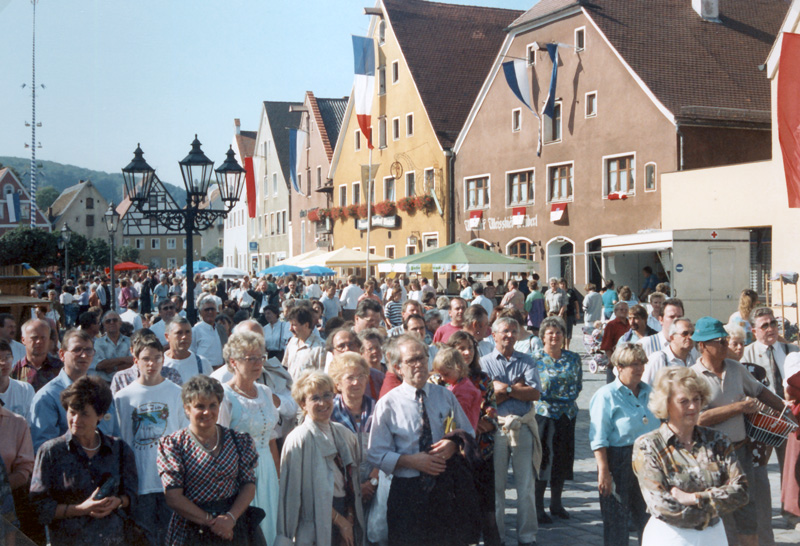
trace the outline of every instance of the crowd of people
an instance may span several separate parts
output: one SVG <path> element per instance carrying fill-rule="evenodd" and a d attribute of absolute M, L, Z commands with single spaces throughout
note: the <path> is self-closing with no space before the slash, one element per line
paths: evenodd
<path fill-rule="evenodd" d="M 632 531 L 643 545 L 773 544 L 771 494 L 766 466 L 774 448 L 748 440 L 745 419 L 759 411 L 792 420 L 800 413 L 800 348 L 779 338 L 779 322 L 753 291 L 744 290 L 738 311 L 726 323 L 712 317 L 686 318 L 682 302 L 646 268 L 643 288 L 586 285 L 583 296 L 564 279 L 551 278 L 540 288 L 538 275 L 485 283 L 464 277 L 440 294 L 426 278 L 323 281 L 314 278 L 198 279 L 191 297 L 181 277 L 169 271 L 122 279 L 112 288 L 102 275 L 31 287 L 50 303 L 21 325 L 21 343 L 13 315 L 0 314 L 0 483 L 3 516 L 39 544 L 267 544 L 501 545 L 506 542 L 506 491 L 510 471 L 516 491 L 516 539 L 520 545 L 536 544 L 539 526 L 571 518 L 561 498 L 574 470 L 577 415 L 585 362 L 569 348 L 573 329 L 594 328 L 608 361 L 607 382 L 590 400 L 588 443 L 594 452 L 605 545 L 627 545 Z M 800 440 L 793 434 L 776 451 L 782 471 L 782 509 L 799 518 Z M 194 325 L 184 316 L 188 296 L 196 303 L 199 319 Z"/>

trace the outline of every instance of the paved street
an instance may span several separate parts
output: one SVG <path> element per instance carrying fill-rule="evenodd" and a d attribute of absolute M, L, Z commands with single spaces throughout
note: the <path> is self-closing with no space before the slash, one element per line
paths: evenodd
<path fill-rule="evenodd" d="M 584 375 L 583 390 L 578 401 L 580 410 L 578 418 L 576 431 L 575 482 L 567 482 L 563 496 L 564 506 L 571 516 L 571 520 L 565 521 L 556 519 L 553 524 L 540 527 L 537 541 L 539 545 L 558 545 L 603 546 L 603 532 L 598 499 L 596 467 L 593 454 L 589 447 L 588 438 L 589 419 L 588 408 L 592 396 L 605 382 L 605 374 L 592 375 L 584 365 Z M 800 544 L 800 532 L 786 528 L 786 519 L 780 516 L 779 503 L 780 492 L 777 459 L 774 453 L 770 466 L 770 473 L 773 501 L 773 526 L 777 544 Z M 506 546 L 516 546 L 515 501 L 516 496 L 514 489 L 508 489 L 507 496 L 506 529 L 508 534 L 505 538 Z M 582 352 L 583 347 L 578 328 L 572 342 L 572 350 Z M 509 477 L 509 487 L 513 486 L 513 477 Z M 546 494 L 544 506 L 548 506 L 548 498 Z M 637 544 L 632 535 L 631 545 Z"/>

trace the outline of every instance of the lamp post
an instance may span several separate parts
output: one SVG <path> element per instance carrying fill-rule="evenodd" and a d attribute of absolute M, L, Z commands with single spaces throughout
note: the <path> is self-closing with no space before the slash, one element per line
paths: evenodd
<path fill-rule="evenodd" d="M 110 289 L 112 300 L 110 303 L 110 310 L 117 310 L 117 300 L 115 292 L 115 286 L 114 267 L 115 263 L 114 244 L 115 235 L 118 228 L 120 216 L 115 207 L 113 201 L 109 205 L 108 209 L 104 214 L 104 219 L 110 240 Z"/>
<path fill-rule="evenodd" d="M 65 283 L 69 276 L 68 248 L 68 246 L 71 236 L 71 231 L 69 228 L 67 223 L 65 223 L 61 230 L 61 239 L 64 243 L 65 257 L 65 267 L 64 265 L 65 273 Z"/>
<path fill-rule="evenodd" d="M 187 194 L 185 207 L 180 208 L 169 206 L 165 209 L 149 208 L 149 196 L 157 179 L 154 169 L 144 160 L 141 148 L 138 144 L 133 159 L 129 165 L 122 169 L 126 194 L 134 207 L 146 217 L 154 218 L 169 231 L 185 233 L 186 239 L 186 274 L 187 288 L 186 299 L 188 320 L 194 324 L 197 319 L 194 297 L 194 281 L 193 260 L 194 256 L 193 235 L 212 227 L 219 218 L 225 218 L 238 201 L 244 179 L 245 171 L 236 160 L 232 147 L 228 150 L 225 161 L 215 172 L 224 209 L 213 209 L 206 207 L 213 166 L 213 161 L 207 158 L 201 149 L 201 145 L 196 134 L 190 152 L 179 164 L 183 181 Z"/>

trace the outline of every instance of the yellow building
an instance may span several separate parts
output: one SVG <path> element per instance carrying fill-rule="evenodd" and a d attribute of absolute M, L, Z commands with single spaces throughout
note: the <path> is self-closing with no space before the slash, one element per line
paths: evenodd
<path fill-rule="evenodd" d="M 355 248 L 391 258 L 402 257 L 448 244 L 454 241 L 452 217 L 452 147 L 504 38 L 503 30 L 520 13 L 516 11 L 433 3 L 420 0 L 383 0 L 366 12 L 372 17 L 369 35 L 374 40 L 376 65 L 375 90 L 371 115 L 373 144 L 372 157 L 374 188 L 370 240 L 367 245 L 365 209 L 370 151 L 356 119 L 352 97 L 348 104 L 332 163 L 330 177 L 333 181 L 333 225 L 335 246 Z M 349 215 L 339 218 L 343 206 Z"/>

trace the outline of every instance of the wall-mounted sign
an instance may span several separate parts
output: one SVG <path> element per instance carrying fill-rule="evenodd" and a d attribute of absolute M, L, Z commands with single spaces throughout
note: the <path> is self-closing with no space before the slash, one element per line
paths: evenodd
<path fill-rule="evenodd" d="M 249 250 L 255 252 L 259 251 L 258 250 L 258 242 L 256 241 L 253 241 L 249 242 Z"/>
<path fill-rule="evenodd" d="M 371 223 L 372 227 L 394 228 L 398 227 L 398 216 L 382 216 L 376 215 L 371 217 Z M 367 219 L 356 219 L 356 228 L 360 230 L 367 230 Z"/>
<path fill-rule="evenodd" d="M 476 230 L 502 230 L 514 228 L 525 228 L 538 227 L 538 214 L 533 216 L 524 216 L 520 221 L 520 215 L 516 214 L 502 218 L 494 217 L 481 218 L 477 224 L 471 219 L 464 220 L 464 226 L 467 231 Z"/>

